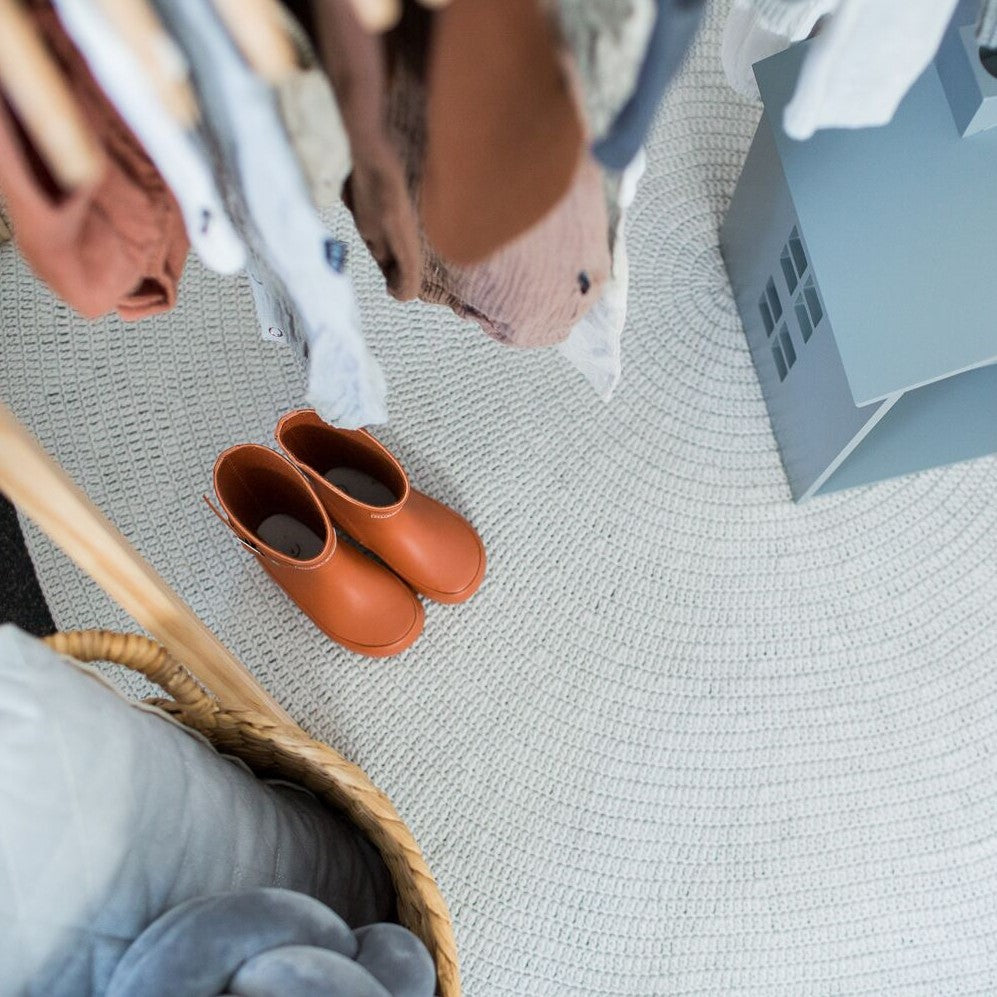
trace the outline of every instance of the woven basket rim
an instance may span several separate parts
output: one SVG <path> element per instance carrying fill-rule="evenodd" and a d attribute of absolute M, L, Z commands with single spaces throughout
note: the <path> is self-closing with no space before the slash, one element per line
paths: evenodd
<path fill-rule="evenodd" d="M 327 803 L 345 812 L 378 849 L 390 871 L 397 896 L 400 921 L 425 943 L 436 965 L 440 997 L 459 997 L 461 991 L 455 939 L 449 909 L 411 831 L 398 814 L 388 796 L 373 783 L 363 770 L 335 749 L 309 735 L 302 727 L 265 716 L 252 709 L 236 709 L 222 705 L 195 681 L 183 664 L 172 658 L 164 648 L 146 636 L 104 630 L 60 631 L 44 640 L 58 652 L 84 662 L 106 660 L 142 673 L 172 697 L 150 700 L 186 725 L 204 735 L 216 749 L 239 758 L 255 772 L 263 770 L 304 786 Z"/>

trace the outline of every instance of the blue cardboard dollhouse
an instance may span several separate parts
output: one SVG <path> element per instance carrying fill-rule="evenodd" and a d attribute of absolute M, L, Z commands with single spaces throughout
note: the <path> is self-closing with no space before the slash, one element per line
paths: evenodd
<path fill-rule="evenodd" d="M 973 32 L 977 3 L 962 0 L 933 63 L 908 93 L 890 124 L 879 128 L 821 131 L 805 143 L 792 140 L 782 129 L 782 112 L 793 93 L 807 42 L 755 65 L 764 111 L 721 232 L 721 248 L 794 499 L 801 502 L 811 496 L 997 452 L 997 81 L 976 45 Z"/>

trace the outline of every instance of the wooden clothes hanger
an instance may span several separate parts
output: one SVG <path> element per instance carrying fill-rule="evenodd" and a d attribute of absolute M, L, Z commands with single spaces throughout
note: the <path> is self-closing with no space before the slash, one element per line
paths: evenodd
<path fill-rule="evenodd" d="M 379 33 L 389 30 L 395 26 L 401 18 L 402 10 L 402 0 L 350 0 L 354 12 L 361 25 L 370 33 Z M 447 5 L 452 0 L 419 0 L 422 6 L 431 9 L 439 9 Z"/>
<path fill-rule="evenodd" d="M 18 0 L 0 0 L 0 37 L 3 41 L 3 52 L 0 61 L 0 87 L 55 181 L 65 191 L 69 192 L 96 182 L 102 174 L 104 166 L 103 154 L 96 137 L 81 113 L 71 91 L 27 12 Z"/>
<path fill-rule="evenodd" d="M 134 53 L 147 74 L 163 106 L 185 128 L 193 127 L 199 117 L 199 108 L 193 88 L 189 82 L 187 64 L 182 52 L 162 25 L 157 15 L 147 0 L 96 0 L 111 25 Z"/>
<path fill-rule="evenodd" d="M 270 82 L 275 82 L 297 68 L 297 51 L 283 27 L 283 14 L 276 0 L 214 0 L 216 9 L 246 60 L 258 74 Z M 402 11 L 402 0 L 348 0 L 359 22 L 370 33 L 381 33 L 398 24 Z M 418 0 L 422 5 L 431 9 L 439 9 L 451 0 Z M 130 0 L 114 0 L 125 4 Z"/>
<path fill-rule="evenodd" d="M 284 27 L 283 13 L 276 0 L 213 0 L 215 8 L 247 63 L 260 77 L 274 84 L 298 68 L 298 55 L 294 44 Z"/>
<path fill-rule="evenodd" d="M 362 27 L 370 33 L 381 33 L 395 26 L 400 19 L 402 10 L 401 0 L 350 0 L 354 13 Z"/>

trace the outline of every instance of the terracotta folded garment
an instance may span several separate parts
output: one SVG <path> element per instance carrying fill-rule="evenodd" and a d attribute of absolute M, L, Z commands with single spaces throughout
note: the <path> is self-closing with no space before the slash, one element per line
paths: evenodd
<path fill-rule="evenodd" d="M 541 221 L 567 193 L 582 156 L 585 136 L 570 77 L 564 65 L 554 24 L 539 0 L 453 0 L 434 14 L 426 78 L 426 140 L 419 212 L 426 235 L 441 257 L 462 265 L 481 262 Z"/>
<path fill-rule="evenodd" d="M 114 310 L 125 320 L 136 320 L 173 307 L 189 244 L 179 206 L 152 163 L 100 89 L 49 6 L 37 4 L 30 9 L 84 115 L 104 150 L 105 168 L 98 183 L 67 193 L 60 191 L 10 109 L 0 99 L 0 185 L 19 248 L 39 277 L 60 297 L 81 314 L 91 319 Z"/>
<path fill-rule="evenodd" d="M 423 234 L 424 263 L 419 297 L 428 302 L 448 305 L 460 316 L 477 322 L 487 333 L 504 344 L 521 347 L 547 347 L 567 339 L 573 327 L 597 301 L 611 270 L 608 218 L 601 171 L 590 156 L 583 156 L 563 197 L 534 225 L 479 263 L 463 267 L 445 259 Z M 426 61 L 418 40 L 425 40 L 424 15 L 408 10 L 399 28 L 387 37 L 392 68 L 389 91 L 389 119 L 393 141 L 406 164 L 412 203 L 420 202 L 426 133 Z M 565 56 L 566 73 L 573 69 Z M 466 224 L 475 225 L 475 218 L 468 218 Z"/>

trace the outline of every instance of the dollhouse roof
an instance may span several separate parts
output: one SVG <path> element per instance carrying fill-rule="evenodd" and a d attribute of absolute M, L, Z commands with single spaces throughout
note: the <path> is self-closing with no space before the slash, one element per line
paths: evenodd
<path fill-rule="evenodd" d="M 802 235 L 856 404 L 860 405 L 997 360 L 997 127 L 964 138 L 959 134 L 935 61 L 913 86 L 890 124 L 879 128 L 825 130 L 802 142 L 788 138 L 781 125 L 783 108 L 791 97 L 807 43 L 803 43 L 756 64 L 755 71 Z M 957 15 L 946 39 L 961 29 Z"/>

